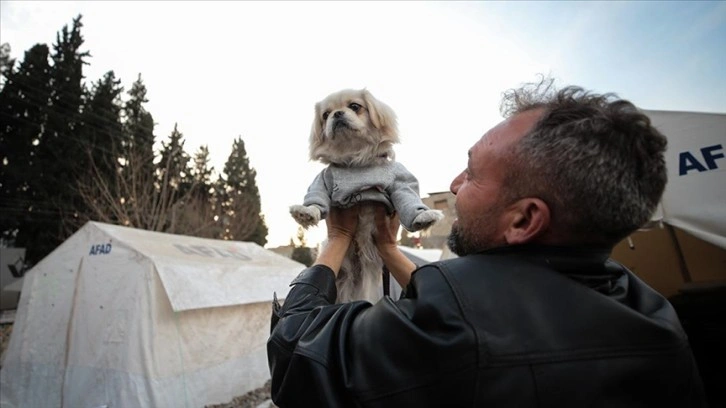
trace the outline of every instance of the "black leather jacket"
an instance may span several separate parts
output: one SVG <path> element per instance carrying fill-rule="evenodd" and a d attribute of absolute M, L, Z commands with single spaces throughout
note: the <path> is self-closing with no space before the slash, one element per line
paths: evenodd
<path fill-rule="evenodd" d="M 273 400 L 279 407 L 448 407 L 452 406 L 557 407 L 627 407 L 704 406 L 703 388 L 687 339 L 671 304 L 622 266 L 608 259 L 608 251 L 525 246 L 504 248 L 423 266 L 415 272 L 403 297 L 398 302 L 386 297 L 374 305 L 366 302 L 335 304 L 336 294 L 333 271 L 324 266 L 309 267 L 296 278 L 281 310 L 275 301 L 268 348 Z"/>

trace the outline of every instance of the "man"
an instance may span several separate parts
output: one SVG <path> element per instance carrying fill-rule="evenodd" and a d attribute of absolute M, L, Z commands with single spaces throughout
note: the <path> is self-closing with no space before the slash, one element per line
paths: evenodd
<path fill-rule="evenodd" d="M 273 400 L 279 406 L 337 407 L 464 406 L 555 407 L 703 406 L 702 386 L 688 342 L 671 305 L 624 267 L 607 258 L 614 245 L 649 220 L 666 185 L 665 139 L 632 104 L 611 95 L 596 95 L 571 86 L 555 93 L 548 81 L 506 93 L 503 110 L 507 119 L 486 133 L 469 151 L 468 166 L 452 183 L 457 215 L 449 239 L 449 247 L 461 257 L 416 268 L 396 248 L 397 218 L 378 213 L 377 245 L 387 267 L 406 290 L 400 301 L 385 298 L 374 305 L 363 301 L 337 305 L 334 279 L 357 224 L 356 209 L 332 211 L 328 218 L 328 244 L 313 265 L 296 278 L 281 310 L 276 304 L 268 347 Z"/>

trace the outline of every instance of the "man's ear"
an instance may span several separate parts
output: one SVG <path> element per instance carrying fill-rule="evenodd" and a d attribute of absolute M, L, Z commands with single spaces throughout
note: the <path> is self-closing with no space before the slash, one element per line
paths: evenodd
<path fill-rule="evenodd" d="M 507 225 L 503 235 L 509 245 L 530 243 L 534 241 L 545 234 L 549 230 L 550 224 L 550 210 L 547 204 L 542 200 L 538 198 L 523 198 L 511 205 L 507 210 Z"/>

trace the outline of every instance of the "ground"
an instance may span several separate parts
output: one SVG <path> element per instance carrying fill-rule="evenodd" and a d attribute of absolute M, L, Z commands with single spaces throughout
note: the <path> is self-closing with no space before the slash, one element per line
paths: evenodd
<path fill-rule="evenodd" d="M 0 360 L 3 355 L 9 344 L 11 332 L 12 332 L 12 324 L 0 324 Z M 0 362 L 1 365 L 1 359 Z"/>
<path fill-rule="evenodd" d="M 221 404 L 208 405 L 203 408 L 274 408 L 275 406 L 270 399 L 270 380 L 264 386 L 240 396 L 236 397 L 230 402 Z"/>

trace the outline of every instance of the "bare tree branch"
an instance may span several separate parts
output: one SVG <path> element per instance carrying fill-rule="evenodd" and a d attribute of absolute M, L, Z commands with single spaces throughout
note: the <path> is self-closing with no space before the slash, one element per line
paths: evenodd
<path fill-rule="evenodd" d="M 104 174 L 89 153 L 90 167 L 88 177 L 81 178 L 77 186 L 80 196 L 90 212 L 77 220 L 78 227 L 91 220 L 149 230 L 218 239 L 237 240 L 243 241 L 251 237 L 255 232 L 260 221 L 260 208 L 257 200 L 237 191 L 226 191 L 224 200 L 220 197 L 205 190 L 208 186 L 193 180 L 180 191 L 181 180 L 170 177 L 171 164 L 166 162 L 159 178 L 142 170 L 145 168 L 140 157 L 131 157 L 122 162 L 105 163 L 114 170 L 112 175 Z"/>

